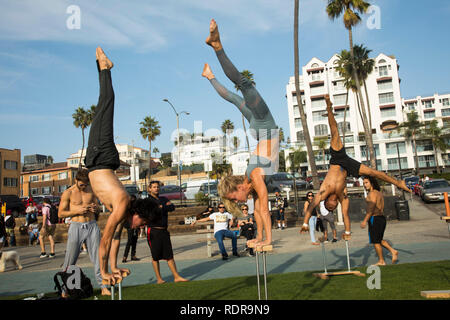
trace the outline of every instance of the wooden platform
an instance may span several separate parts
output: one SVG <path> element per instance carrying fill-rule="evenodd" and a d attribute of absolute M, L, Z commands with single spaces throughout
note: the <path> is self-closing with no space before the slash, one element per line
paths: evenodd
<path fill-rule="evenodd" d="M 365 274 L 360 272 L 361 271 L 341 271 L 343 272 L 338 272 L 320 273 L 314 273 L 313 276 L 323 279 L 327 279 L 331 276 L 350 275 L 354 275 L 362 277 L 365 277 Z"/>
<path fill-rule="evenodd" d="M 436 291 L 421 291 L 421 296 L 425 297 L 426 298 L 450 298 L 450 290 L 438 290 Z"/>
<path fill-rule="evenodd" d="M 450 220 L 450 216 L 443 216 L 442 215 L 441 220 L 446 220 L 448 223 Z"/>
<path fill-rule="evenodd" d="M 272 245 L 256 246 L 255 247 L 255 243 L 252 243 L 247 246 L 250 248 L 252 248 L 256 250 L 254 251 L 263 252 L 268 252 L 273 250 L 273 246 Z"/>

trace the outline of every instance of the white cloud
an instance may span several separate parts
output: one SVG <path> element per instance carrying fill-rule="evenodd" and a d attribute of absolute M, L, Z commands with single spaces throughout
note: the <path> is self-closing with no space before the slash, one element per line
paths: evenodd
<path fill-rule="evenodd" d="M 94 1 L 82 0 L 24 0 L 18 1 L 0 0 L 0 40 L 34 40 L 64 42 L 94 45 L 100 44 L 133 47 L 138 51 L 156 50 L 167 46 L 179 36 L 207 34 L 209 18 L 224 19 L 231 36 L 256 32 L 278 31 L 285 32 L 292 29 L 293 19 L 293 0 L 216 0 L 212 1 L 198 0 L 158 0 L 146 2 L 138 0 L 121 1 L 117 0 L 98 0 Z M 325 1 L 309 0 L 301 2 L 300 23 L 320 23 L 324 21 Z M 80 9 L 80 29 L 69 29 L 66 24 L 71 15 L 65 12 L 70 5 L 77 5 Z"/>

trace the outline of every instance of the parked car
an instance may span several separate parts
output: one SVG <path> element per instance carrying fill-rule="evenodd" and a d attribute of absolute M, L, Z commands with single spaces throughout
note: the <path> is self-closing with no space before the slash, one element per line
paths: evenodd
<path fill-rule="evenodd" d="M 198 192 L 201 192 L 206 195 L 217 196 L 218 196 L 218 182 L 216 181 L 210 181 L 208 184 L 208 182 L 202 184 L 200 187 Z M 209 188 L 208 189 L 208 185 L 209 183 Z"/>
<path fill-rule="evenodd" d="M 208 184 L 208 179 L 203 179 L 199 180 L 193 180 L 182 184 L 182 189 L 185 194 L 186 198 L 191 200 L 195 199 L 195 195 L 199 192 L 201 187 L 204 183 Z M 211 184 L 214 181 L 210 181 Z"/>
<path fill-rule="evenodd" d="M 137 199 L 139 195 L 139 190 L 138 186 L 134 185 L 124 185 L 125 189 L 130 196 L 132 195 L 136 196 Z"/>
<path fill-rule="evenodd" d="M 294 176 L 288 173 L 279 172 L 268 177 L 267 182 L 267 188 L 268 192 L 281 192 L 284 188 L 288 188 L 293 189 L 294 180 Z M 304 190 L 309 189 L 310 184 L 303 180 L 295 179 L 297 190 Z"/>
<path fill-rule="evenodd" d="M 420 180 L 419 183 L 414 186 L 414 193 L 420 197 L 422 197 L 422 192 L 424 184 L 426 181 L 424 181 Z M 431 179 L 427 181 L 433 181 Z"/>
<path fill-rule="evenodd" d="M 420 182 L 420 178 L 417 176 L 410 176 L 412 177 L 407 177 L 404 179 L 407 187 L 412 191 L 415 189 L 415 185 L 416 185 Z"/>
<path fill-rule="evenodd" d="M 185 200 L 187 199 L 184 192 L 183 192 L 179 186 L 173 185 L 167 185 L 165 186 L 161 186 L 159 195 L 167 198 L 170 200 L 181 200 L 179 199 Z M 180 196 L 181 193 L 181 198 Z"/>
<path fill-rule="evenodd" d="M 450 193 L 450 186 L 446 179 L 435 179 L 434 180 L 430 180 L 425 182 L 423 186 L 422 195 L 422 200 L 427 203 L 431 202 L 432 201 L 443 201 L 444 199 L 444 192 Z"/>
<path fill-rule="evenodd" d="M 6 203 L 6 211 L 10 210 L 14 217 L 18 217 L 20 215 L 24 214 L 25 210 L 25 207 L 21 200 L 20 200 L 18 196 L 14 195 L 0 195 L 0 201 L 2 204 Z"/>

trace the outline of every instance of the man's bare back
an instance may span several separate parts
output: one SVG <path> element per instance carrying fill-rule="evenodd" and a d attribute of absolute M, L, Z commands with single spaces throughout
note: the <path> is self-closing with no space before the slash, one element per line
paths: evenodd
<path fill-rule="evenodd" d="M 380 191 L 374 189 L 374 190 L 370 191 L 366 199 L 368 209 L 372 214 L 372 216 L 378 216 L 383 215 L 384 207 L 384 198 Z"/>
<path fill-rule="evenodd" d="M 347 176 L 347 172 L 338 165 L 330 165 L 328 172 L 326 176 L 321 185 L 319 192 L 323 194 L 323 198 L 321 201 L 325 200 L 328 195 L 335 194 L 339 196 L 343 194 L 345 189 L 346 185 L 345 181 Z"/>

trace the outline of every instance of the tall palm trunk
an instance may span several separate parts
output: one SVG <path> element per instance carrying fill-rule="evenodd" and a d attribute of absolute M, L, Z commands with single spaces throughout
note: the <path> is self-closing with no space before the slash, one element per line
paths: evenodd
<path fill-rule="evenodd" d="M 368 93 L 366 82 L 366 80 L 363 80 L 363 83 L 365 91 L 366 98 L 367 104 L 367 109 L 369 117 L 368 122 L 369 120 L 369 127 L 372 128 L 372 122 L 371 111 L 369 98 Z"/>
<path fill-rule="evenodd" d="M 365 132 L 367 148 L 370 156 L 370 166 L 374 169 L 376 169 L 376 164 L 372 138 L 372 129 L 369 125 L 367 120 L 367 116 L 362 94 L 358 75 L 356 71 L 356 67 L 354 59 L 353 41 L 352 36 L 352 27 L 348 27 L 349 33 L 350 51 L 353 69 L 353 76 L 357 89 L 357 93 L 359 97 L 361 105 L 360 109 L 363 122 L 364 132 Z"/>
<path fill-rule="evenodd" d="M 245 118 L 242 114 L 242 119 L 243 127 L 246 139 L 247 151 L 248 152 L 250 153 L 249 142 L 248 135 L 246 129 L 245 122 Z"/>
<path fill-rule="evenodd" d="M 318 177 L 316 164 L 314 155 L 310 136 L 302 101 L 301 96 L 299 81 L 299 50 L 298 33 L 299 25 L 298 21 L 299 15 L 299 0 L 295 0 L 294 15 L 294 53 L 295 75 L 295 81 L 296 95 L 300 113 L 303 131 L 309 162 L 311 169 L 311 173 L 313 184 L 314 189 L 319 189 L 320 185 Z"/>
<path fill-rule="evenodd" d="M 149 182 L 150 184 L 152 173 L 152 168 L 151 153 L 151 140 L 149 140 L 149 146 L 150 144 L 149 153 L 150 157 L 149 160 Z M 133 151 L 134 153 L 134 150 Z M 179 159 L 178 160 L 179 162 Z"/>
<path fill-rule="evenodd" d="M 343 137 L 343 145 L 345 151 L 345 144 L 346 120 L 346 115 L 347 111 L 348 101 L 349 88 L 347 88 L 346 97 L 346 99 L 344 111 L 344 125 L 342 129 Z"/>
<path fill-rule="evenodd" d="M 82 147 L 80 156 L 78 169 L 81 169 L 82 167 L 82 163 L 83 153 L 84 149 L 85 141 L 84 129 L 82 127 Z"/>
<path fill-rule="evenodd" d="M 418 162 L 417 145 L 415 135 L 413 132 L 412 139 L 414 151 L 414 159 L 416 171 L 415 174 L 418 175 L 419 175 L 419 167 Z"/>

